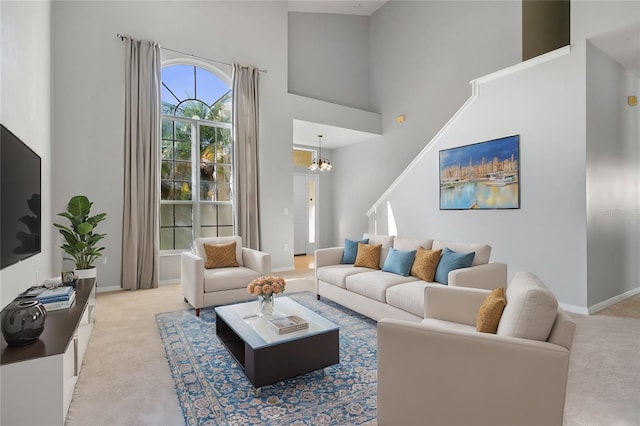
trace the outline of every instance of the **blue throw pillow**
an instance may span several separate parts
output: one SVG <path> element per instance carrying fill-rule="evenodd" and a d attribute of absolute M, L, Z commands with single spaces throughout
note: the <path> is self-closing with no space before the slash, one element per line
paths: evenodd
<path fill-rule="evenodd" d="M 389 272 L 405 276 L 409 276 L 417 251 L 418 250 L 406 251 L 399 250 L 392 248 L 390 248 L 386 259 L 383 266 L 382 271 Z"/>
<path fill-rule="evenodd" d="M 353 240 L 345 239 L 344 250 L 343 257 L 341 263 L 344 264 L 354 264 L 357 256 L 358 242 Z M 359 241 L 365 244 L 368 244 L 369 238 Z"/>
<path fill-rule="evenodd" d="M 454 252 L 445 246 L 436 269 L 434 281 L 448 285 L 448 275 L 450 271 L 462 268 L 470 267 L 472 264 L 475 256 L 475 252 L 463 253 Z"/>

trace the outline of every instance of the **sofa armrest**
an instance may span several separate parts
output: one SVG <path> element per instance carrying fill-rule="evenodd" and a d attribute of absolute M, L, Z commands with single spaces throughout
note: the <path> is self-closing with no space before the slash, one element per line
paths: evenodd
<path fill-rule="evenodd" d="M 464 287 L 452 287 L 435 284 L 428 284 L 425 288 L 425 301 L 424 318 L 430 318 L 475 326 L 477 321 L 477 313 L 486 296 L 491 292 L 488 290 Z"/>
<path fill-rule="evenodd" d="M 184 298 L 196 309 L 203 307 L 204 289 L 204 260 L 190 252 L 183 252 L 181 255 L 181 281 Z"/>
<path fill-rule="evenodd" d="M 444 329 L 437 326 L 382 318 L 378 323 L 378 425 L 416 424 L 453 425 L 562 425 L 569 360 L 569 351 L 560 346 L 549 343 L 469 331 Z"/>
<path fill-rule="evenodd" d="M 344 247 L 329 247 L 331 248 L 316 249 L 314 254 L 315 256 L 315 269 L 325 266 L 340 264 L 342 260 L 344 251 Z"/>
<path fill-rule="evenodd" d="M 448 285 L 452 286 L 471 287 L 492 290 L 499 287 L 507 288 L 507 265 L 503 263 L 489 263 L 450 271 L 448 277 Z"/>
<path fill-rule="evenodd" d="M 271 255 L 267 253 L 252 249 L 243 247 L 242 250 L 243 262 L 245 267 L 255 271 L 260 274 L 265 276 L 271 274 Z"/>

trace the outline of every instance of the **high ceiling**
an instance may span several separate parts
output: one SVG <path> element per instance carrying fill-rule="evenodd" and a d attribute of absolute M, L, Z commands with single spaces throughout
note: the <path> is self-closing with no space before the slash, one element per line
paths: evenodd
<path fill-rule="evenodd" d="M 611 32 L 596 36 L 589 39 L 593 44 L 629 71 L 640 78 L 640 23 L 637 22 Z M 323 135 L 323 147 L 334 149 L 374 138 L 378 135 L 353 130 L 298 120 L 294 120 L 293 126 L 294 144 L 298 145 L 317 146 L 319 133 Z M 317 0 L 290 0 L 288 3 L 290 12 L 321 13 L 370 16 L 387 2 L 373 0 L 351 1 Z"/>

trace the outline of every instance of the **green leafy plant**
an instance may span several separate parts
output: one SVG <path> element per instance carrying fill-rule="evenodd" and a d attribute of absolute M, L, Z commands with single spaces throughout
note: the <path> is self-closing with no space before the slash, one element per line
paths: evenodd
<path fill-rule="evenodd" d="M 106 234 L 94 233 L 97 224 L 105 219 L 107 213 L 101 213 L 90 217 L 90 213 L 93 202 L 90 202 L 86 196 L 80 195 L 71 198 L 67 206 L 67 210 L 57 215 L 67 218 L 70 222 L 70 226 L 54 223 L 54 225 L 64 237 L 65 241 L 61 247 L 70 257 L 65 259 L 74 261 L 77 269 L 89 269 L 94 267 L 93 263 L 102 255 L 103 247 L 97 247 L 98 242 L 104 238 Z"/>

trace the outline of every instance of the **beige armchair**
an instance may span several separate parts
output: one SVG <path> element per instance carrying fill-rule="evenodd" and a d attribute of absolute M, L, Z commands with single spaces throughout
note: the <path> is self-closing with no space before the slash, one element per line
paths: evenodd
<path fill-rule="evenodd" d="M 478 310 L 489 291 L 462 287 L 428 286 L 425 290 L 425 318 L 421 323 L 384 319 L 378 322 L 378 425 L 492 425 L 530 425 L 541 426 L 562 424 L 570 353 L 576 323 L 558 307 L 557 300 L 534 274 L 518 273 L 506 289 L 507 303 L 495 334 L 477 332 L 475 327 Z"/>
<path fill-rule="evenodd" d="M 195 308 L 195 314 L 199 317 L 200 309 L 204 307 L 248 300 L 255 297 L 249 294 L 246 289 L 247 285 L 254 279 L 260 276 L 271 274 L 271 255 L 266 253 L 243 247 L 241 237 L 235 236 L 233 237 L 220 237 L 198 238 L 194 241 L 195 254 L 191 252 L 182 252 L 181 257 L 181 281 L 185 300 Z M 226 267 L 210 269 L 205 269 L 206 254 L 204 244 L 218 245 L 230 243 L 236 241 L 236 259 L 239 267 Z"/>

